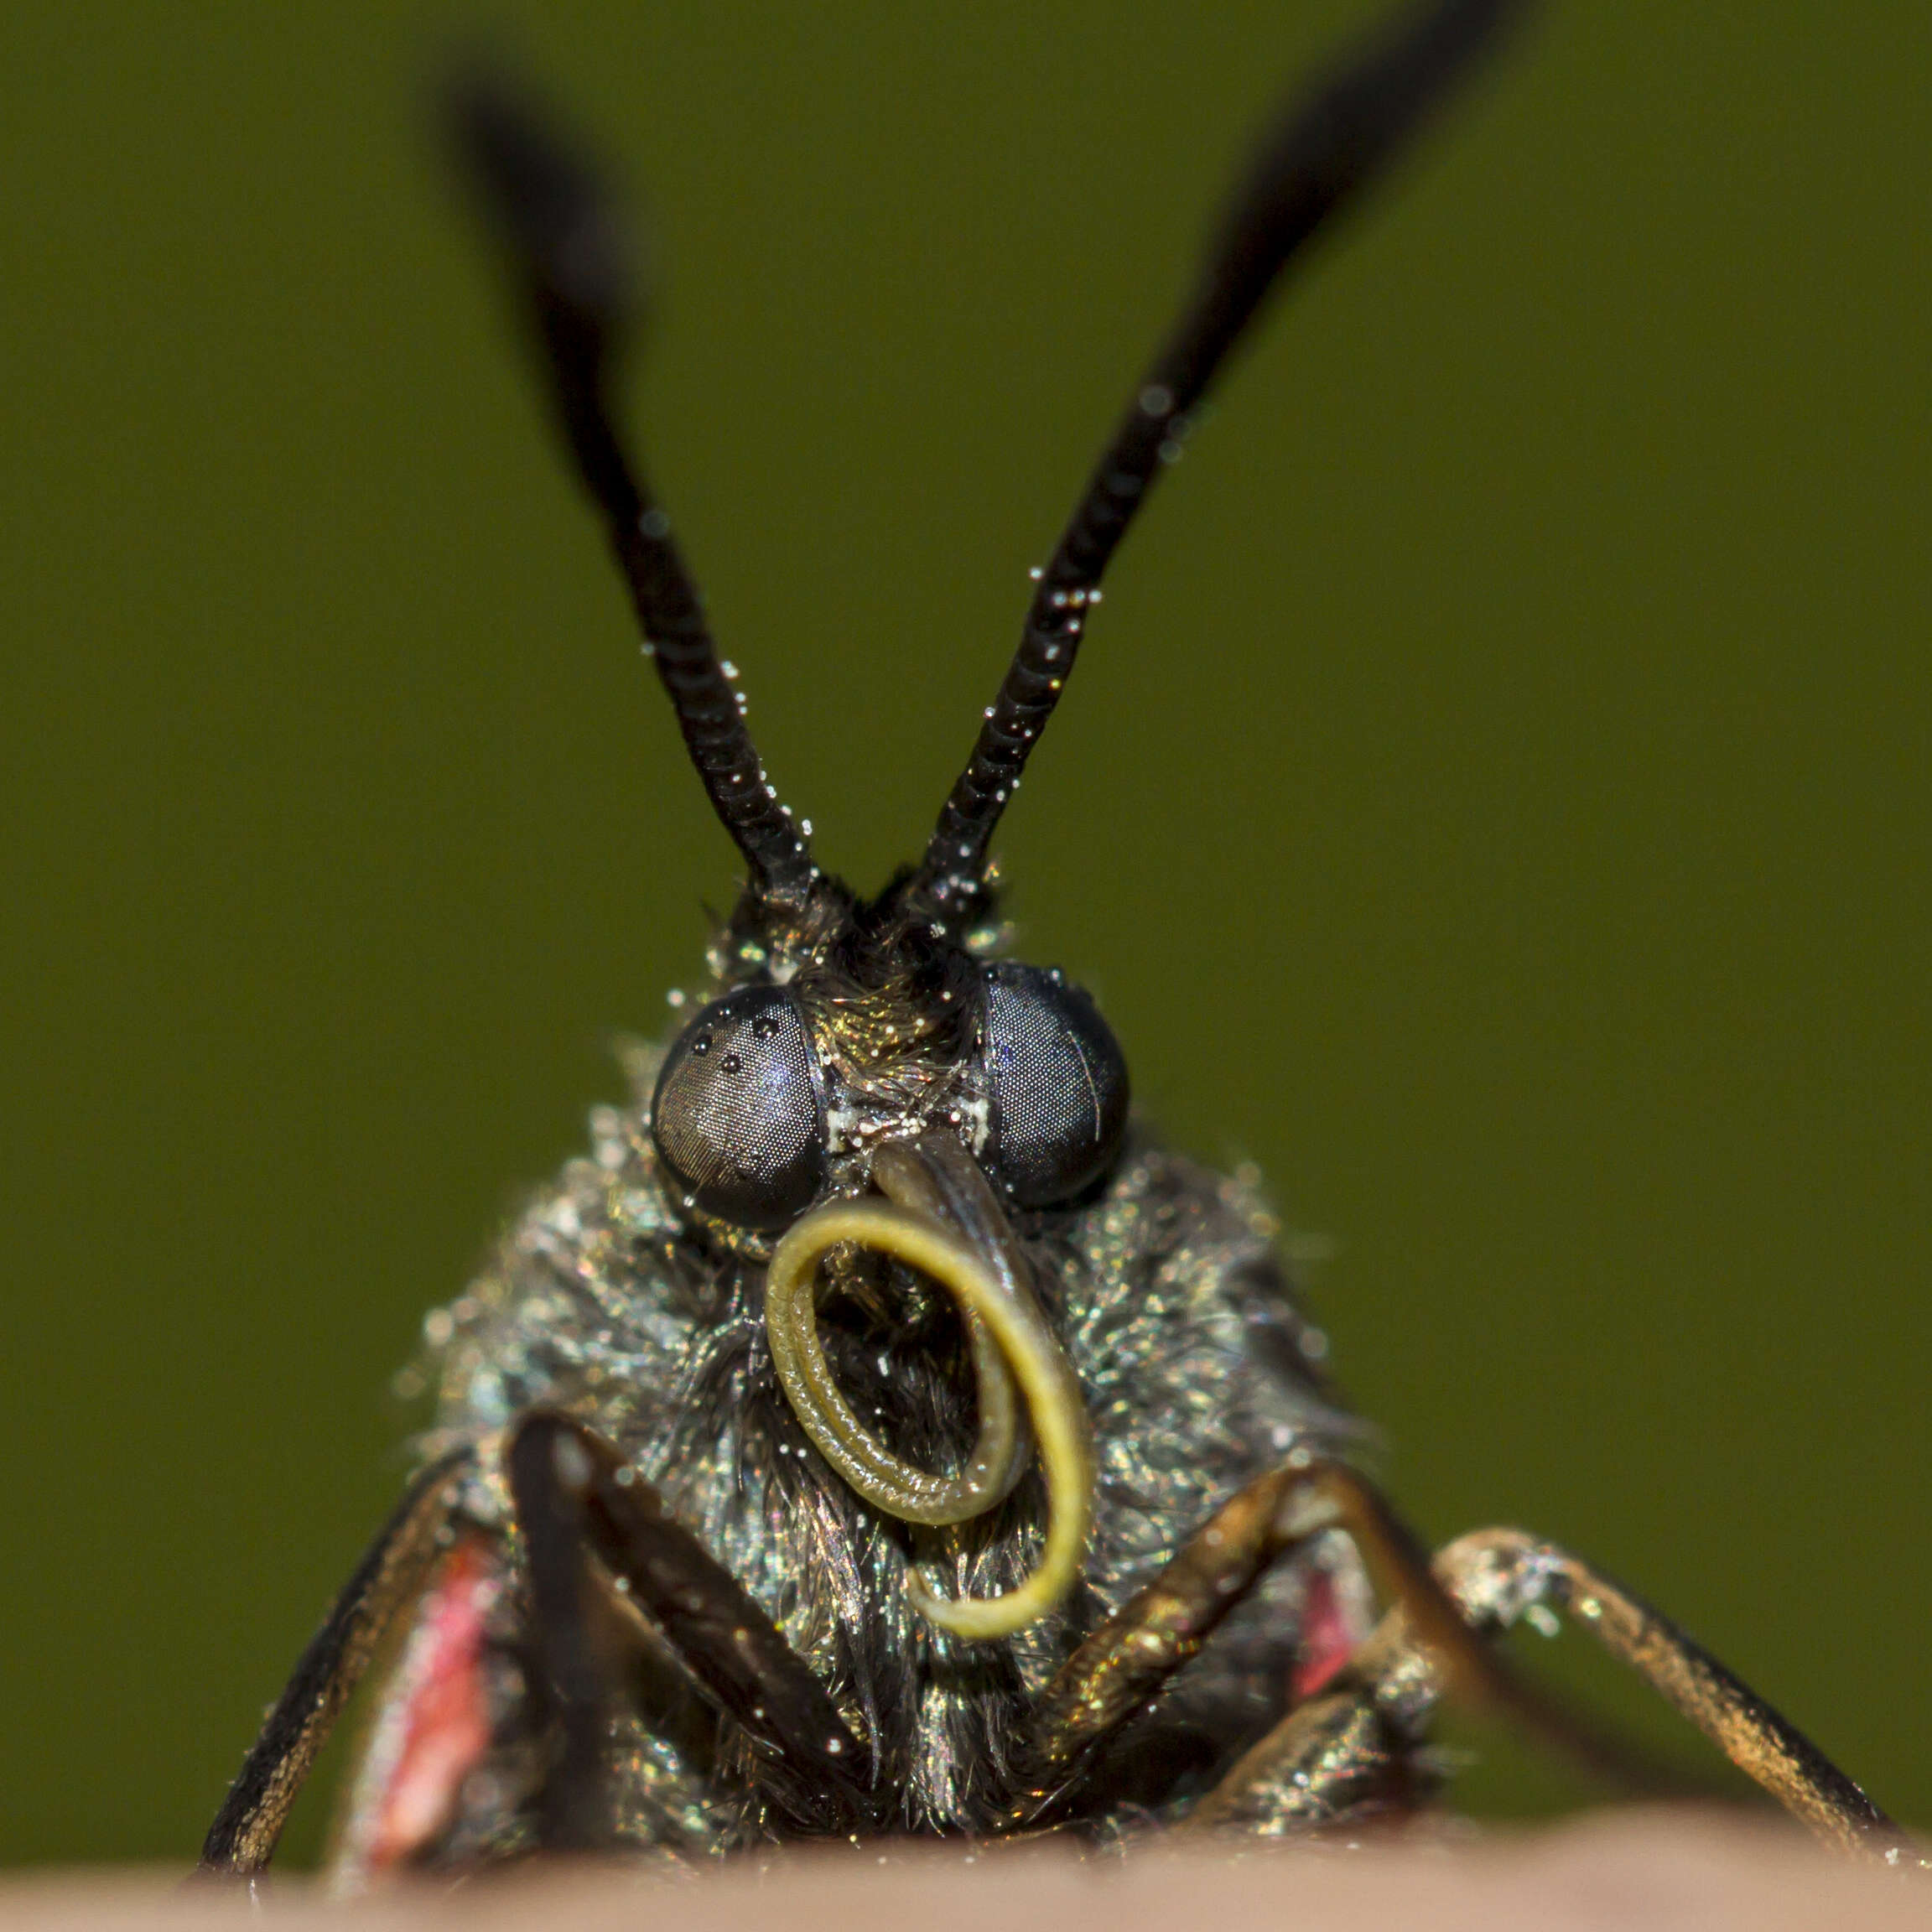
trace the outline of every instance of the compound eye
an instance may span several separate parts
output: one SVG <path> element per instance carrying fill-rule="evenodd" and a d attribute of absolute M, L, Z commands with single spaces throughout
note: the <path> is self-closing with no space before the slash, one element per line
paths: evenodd
<path fill-rule="evenodd" d="M 822 1180 L 825 1158 L 823 1110 L 815 1062 L 797 1006 L 780 987 L 753 987 L 732 993 L 703 1009 L 669 1049 L 653 1096 L 651 1130 L 663 1163 L 703 1212 L 745 1228 L 768 1230 L 785 1226 L 810 1203 Z"/>
<path fill-rule="evenodd" d="M 1125 1124 L 1129 1093 L 1127 1068 L 1118 1043 L 1088 995 L 1056 970 L 1003 963 L 987 967 L 984 1052 L 991 1097 L 993 1166 L 1017 1203 L 1038 1208 L 1071 1199 L 1101 1175 L 1114 1158 Z"/>

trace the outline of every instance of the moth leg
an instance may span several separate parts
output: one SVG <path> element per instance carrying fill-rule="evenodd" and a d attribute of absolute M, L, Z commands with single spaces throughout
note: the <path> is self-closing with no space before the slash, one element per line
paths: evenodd
<path fill-rule="evenodd" d="M 607 1753 L 611 1660 L 600 1652 L 588 1546 L 591 1465 L 574 1428 L 552 1431 L 545 1416 L 520 1424 L 510 1441 L 504 1462 L 528 1575 L 529 1617 L 536 1670 L 563 1736 L 559 1754 L 543 1779 L 538 1799 L 538 1840 L 542 1849 L 550 1852 L 608 1850 L 615 1837 Z"/>
<path fill-rule="evenodd" d="M 309 1771 L 394 1618 L 421 1584 L 445 1527 L 455 1488 L 473 1459 L 466 1448 L 434 1462 L 416 1478 L 344 1587 L 302 1656 L 227 1794 L 203 1844 L 198 1870 L 210 1876 L 252 1876 L 265 1870 Z"/>
<path fill-rule="evenodd" d="M 1254 1480 L 1220 1508 L 1156 1578 L 1083 1642 L 1048 1685 L 1034 1709 L 1030 1735 L 1028 1818 L 1051 1813 L 1104 1744 L 1196 1654 L 1228 1613 L 1251 1592 L 1272 1563 L 1337 1526 L 1353 1540 L 1388 1597 L 1404 1604 L 1414 1629 L 1465 1695 L 1496 1706 L 1594 1767 L 1629 1779 L 1642 1774 L 1613 1748 L 1588 1736 L 1516 1676 L 1471 1627 L 1432 1571 L 1426 1551 L 1371 1483 L 1343 1463 L 1304 1456 Z"/>
<path fill-rule="evenodd" d="M 1576 1556 L 1516 1530 L 1476 1531 L 1446 1546 L 1433 1560 L 1433 1572 L 1478 1648 L 1481 1634 L 1505 1629 L 1535 1607 L 1568 1610 L 1723 1751 L 1726 1756 L 1826 1843 L 1844 1852 L 1896 1863 L 1910 1856 L 1899 1828 L 1792 1725 L 1661 1615 Z M 1273 1831 L 1333 1817 L 1360 1800 L 1419 1728 L 1445 1686 L 1440 1667 L 1449 1656 L 1415 1615 L 1416 1602 L 1405 1595 L 1359 1649 L 1331 1693 L 1297 1707 L 1237 1763 L 1188 1819 L 1190 1829 Z"/>
<path fill-rule="evenodd" d="M 869 1823 L 871 1808 L 863 1779 L 863 1751 L 828 1693 L 756 1601 L 693 1534 L 672 1519 L 661 1499 L 607 1441 L 560 1413 L 537 1410 L 517 1425 L 506 1462 L 527 1550 L 538 1653 L 563 1724 L 564 1753 L 545 1790 L 543 1828 L 545 1846 L 559 1849 L 608 1844 L 608 1666 L 595 1645 L 589 1557 L 594 1557 L 615 1592 L 653 1624 L 701 1696 L 742 1728 L 761 1756 L 761 1787 L 806 1831 L 841 1833 Z"/>
<path fill-rule="evenodd" d="M 1368 1814 L 1410 1810 L 1421 1794 L 1415 1753 L 1442 1689 L 1432 1652 L 1418 1641 L 1403 1607 L 1389 1611 L 1326 1690 L 1294 1706 L 1267 1735 L 1244 1753 L 1192 1810 L 1181 1828 L 1190 1833 L 1238 1831 L 1260 1836 L 1281 1836 Z"/>
<path fill-rule="evenodd" d="M 1363 1644 L 1332 1688 L 1296 1706 L 1265 1737 L 1247 1752 L 1187 1815 L 1182 1830 L 1280 1836 L 1343 1820 L 1411 1810 L 1426 1794 L 1415 1754 L 1439 1692 L 1429 1656 L 1391 1613 Z"/>
<path fill-rule="evenodd" d="M 1566 1611 L 1604 1647 L 1698 1728 L 1737 1767 L 1824 1841 L 1843 1852 L 1896 1862 L 1919 1862 L 1899 1826 L 1799 1730 L 1670 1621 L 1597 1569 L 1566 1550 L 1519 1530 L 1503 1528 L 1471 1532 L 1445 1546 L 1434 1559 L 1435 1571 L 1472 1622 L 1504 1629 L 1535 1606 Z"/>

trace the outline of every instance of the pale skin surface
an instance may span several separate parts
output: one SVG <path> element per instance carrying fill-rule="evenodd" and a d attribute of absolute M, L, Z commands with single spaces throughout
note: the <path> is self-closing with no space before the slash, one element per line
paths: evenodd
<path fill-rule="evenodd" d="M 565 1924 L 575 1932 L 846 1932 L 917 1925 L 920 1932 L 1176 1932 L 1198 1926 L 1220 1932 L 1384 1932 L 1425 1925 L 1433 1932 L 1779 1932 L 1781 1928 L 1932 1929 L 1932 1873 L 1860 1867 L 1828 1856 L 1776 1823 L 1689 1812 L 1630 1811 L 1583 1819 L 1549 1831 L 1467 1842 L 1166 1854 L 1085 1864 L 1047 1846 L 970 1856 L 963 1851 L 816 1850 L 761 1869 L 744 1864 L 693 1882 L 666 1884 L 606 1869 L 529 1870 L 448 1893 L 388 1893 L 350 1909 L 321 1902 L 292 1879 L 256 1914 L 243 1897 L 182 1891 L 172 1877 L 61 1875 L 18 1879 L 0 1888 L 0 1927 L 9 1932 L 130 1932 L 271 1921 L 293 1928 L 331 1924 L 506 1932 Z"/>

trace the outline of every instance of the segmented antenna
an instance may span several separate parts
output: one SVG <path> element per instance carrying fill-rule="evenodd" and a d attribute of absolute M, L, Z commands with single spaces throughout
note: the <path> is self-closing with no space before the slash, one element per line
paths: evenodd
<path fill-rule="evenodd" d="M 465 172 L 500 240 L 542 350 L 548 385 L 579 476 L 605 518 L 610 541 L 686 744 L 712 805 L 750 865 L 753 891 L 786 901 L 802 900 L 817 873 L 805 841 L 767 781 L 664 512 L 656 505 L 616 433 L 607 388 L 611 366 L 636 325 L 630 238 L 595 169 L 502 76 L 470 69 L 452 81 L 446 93 L 449 127 Z"/>
<path fill-rule="evenodd" d="M 1015 656 L 964 771 L 945 802 L 916 880 L 940 906 L 969 913 L 982 896 L 990 835 L 1073 667 L 1087 617 L 1107 565 L 1163 465 L 1178 455 L 1196 406 L 1287 262 L 1356 190 L 1374 178 L 1525 7 L 1521 0 L 1433 0 L 1397 16 L 1376 38 L 1291 106 L 1270 132 L 1233 196 L 1187 309 L 1144 378 L 1039 580 Z"/>

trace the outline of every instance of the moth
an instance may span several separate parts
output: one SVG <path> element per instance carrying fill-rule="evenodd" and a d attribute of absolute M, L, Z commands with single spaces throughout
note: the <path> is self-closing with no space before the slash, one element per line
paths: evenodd
<path fill-rule="evenodd" d="M 1354 1462 L 1359 1442 L 1251 1189 L 1166 1149 L 1131 1112 L 1127 1058 L 1092 999 L 1059 971 L 1005 957 L 990 842 L 1073 667 L 1112 555 L 1192 423 L 1218 371 L 1291 262 L 1440 110 L 1522 11 L 1509 0 L 1429 0 L 1401 13 L 1297 96 L 1265 135 L 1222 218 L 1191 296 L 1135 391 L 1036 584 L 1018 647 L 922 857 L 867 898 L 825 873 L 768 780 L 671 529 L 617 428 L 610 377 L 634 321 L 624 230 L 592 167 L 501 78 L 472 74 L 449 96 L 454 142 L 501 247 L 574 467 L 600 515 L 699 778 L 746 867 L 743 891 L 709 943 L 708 991 L 673 1040 L 630 1057 L 631 1101 L 593 1115 L 591 1149 L 532 1202 L 479 1281 L 437 1317 L 441 1404 L 418 1472 L 296 1667 L 206 1837 L 205 1872 L 260 1874 L 330 1727 L 376 1659 L 386 1665 L 335 1854 L 338 1883 L 353 1891 L 401 1870 L 459 1873 L 532 1853 L 596 1851 L 696 1863 L 776 1840 L 889 1834 L 998 1839 L 1056 1830 L 1099 1845 L 1159 1833 L 1280 1838 L 1406 1815 L 1432 1794 L 1430 1716 L 1446 1694 L 1482 1699 L 1566 1750 L 1611 1752 L 1507 1669 L 1493 1639 L 1516 1621 L 1568 1613 L 1823 1838 L 1850 1853 L 1903 1857 L 1894 1824 L 1784 1720 L 1665 1619 L 1578 1556 L 1519 1530 L 1484 1530 L 1427 1554 Z"/>

